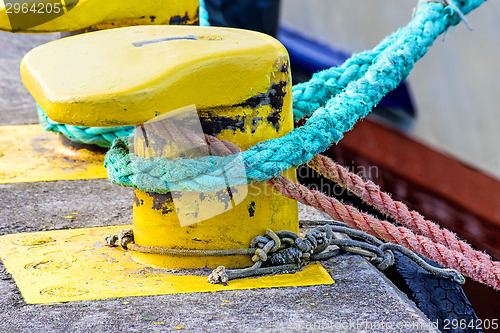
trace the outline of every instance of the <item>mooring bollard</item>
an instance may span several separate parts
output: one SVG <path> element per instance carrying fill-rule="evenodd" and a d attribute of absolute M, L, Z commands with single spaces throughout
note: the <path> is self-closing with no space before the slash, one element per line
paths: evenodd
<path fill-rule="evenodd" d="M 136 125 L 135 154 L 149 158 L 154 147 L 147 133 L 148 125 L 158 123 L 160 118 L 178 114 L 183 116 L 190 112 L 195 115 L 204 133 L 235 143 L 243 150 L 261 141 L 282 136 L 293 129 L 291 83 L 288 56 L 283 46 L 273 38 L 259 33 L 244 30 L 206 27 L 142 26 L 103 31 L 66 38 L 38 47 L 27 54 L 21 65 L 22 81 L 51 119 L 67 124 L 83 126 L 113 126 Z M 154 189 L 147 191 L 135 190 L 133 228 L 135 241 L 137 245 L 200 250 L 247 248 L 252 238 L 264 233 L 266 229 L 298 231 L 297 203 L 273 192 L 267 184 L 232 184 L 230 179 L 225 189 L 219 191 L 154 193 Z M 213 257 L 184 257 L 133 252 L 133 258 L 143 263 L 168 268 L 196 268 L 223 265 L 230 267 L 244 267 L 252 263 L 248 256 Z M 294 178 L 295 170 L 287 170 L 284 175 Z M 163 147 L 156 152 L 160 156 L 168 155 Z"/>
<path fill-rule="evenodd" d="M 0 6 L 0 31 L 30 33 L 64 32 L 84 30 L 90 31 L 138 25 L 176 25 L 180 24 L 197 25 L 199 20 L 199 0 L 165 0 L 161 1 L 153 0 L 144 0 L 140 1 L 130 0 L 114 0 L 110 1 L 90 0 L 74 0 L 32 1 L 4 0 L 4 6 Z"/>

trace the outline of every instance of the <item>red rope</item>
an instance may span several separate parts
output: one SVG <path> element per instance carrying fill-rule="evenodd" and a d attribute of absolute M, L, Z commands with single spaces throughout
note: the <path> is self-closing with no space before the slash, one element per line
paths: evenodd
<path fill-rule="evenodd" d="M 322 155 L 318 154 L 307 164 L 325 177 L 339 184 L 385 215 L 392 218 L 397 222 L 418 234 L 426 237 L 453 250 L 457 251 L 469 258 L 473 258 L 487 265 L 491 262 L 491 257 L 484 253 L 473 249 L 469 244 L 462 240 L 459 240 L 453 232 L 442 228 L 434 222 L 427 220 L 419 213 L 409 209 L 404 203 L 394 200 L 386 193 L 380 190 L 378 186 L 371 181 L 366 181 L 356 174 L 351 172 L 329 158 Z"/>
<path fill-rule="evenodd" d="M 342 204 L 336 199 L 316 191 L 311 191 L 300 184 L 296 184 L 288 178 L 282 176 L 268 181 L 274 188 L 287 197 L 316 208 L 326 213 L 334 219 L 341 221 L 353 227 L 392 243 L 399 244 L 447 267 L 452 268 L 473 279 L 500 291 L 500 263 L 491 261 L 487 262 L 480 262 L 473 257 L 469 258 L 460 252 L 433 241 L 427 237 L 415 234 L 406 227 L 398 227 L 386 221 L 381 221 L 370 215 L 362 212 L 351 206 Z"/>

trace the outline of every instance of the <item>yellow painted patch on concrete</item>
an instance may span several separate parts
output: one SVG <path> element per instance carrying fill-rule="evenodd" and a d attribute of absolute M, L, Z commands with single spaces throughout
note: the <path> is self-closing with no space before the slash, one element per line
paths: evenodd
<path fill-rule="evenodd" d="M 103 166 L 104 160 L 104 154 L 89 151 L 85 149 L 75 150 L 64 146 L 56 134 L 45 132 L 40 125 L 17 125 L 13 126 L 0 126 L 0 183 L 11 183 L 65 180 L 88 179 L 107 178 L 107 173 Z"/>
<path fill-rule="evenodd" d="M 206 276 L 184 275 L 175 275 L 164 270 L 151 268 L 133 261 L 130 256 L 130 252 L 119 248 L 111 248 L 104 245 L 104 236 L 111 234 L 117 234 L 119 230 L 128 226 L 107 227 L 5 235 L 0 237 L 0 256 L 7 270 L 13 277 L 27 303 L 36 304 L 134 296 L 140 296 L 198 292 L 210 292 L 228 290 L 314 285 L 335 283 L 320 263 L 311 264 L 296 273 L 244 279 L 229 281 L 228 286 L 214 285 L 206 282 Z"/>
<path fill-rule="evenodd" d="M 58 32 L 79 30 L 87 28 L 100 29 L 112 28 L 135 25 L 194 24 L 198 24 L 198 14 L 199 0 L 112 0 L 105 1 L 99 0 L 66 0 L 62 2 L 55 0 L 41 0 L 15 1 L 18 5 L 27 4 L 28 12 L 24 9 L 26 14 L 15 14 L 21 10 L 12 6 L 13 0 L 8 4 L 4 1 L 0 1 L 0 30 L 11 32 Z M 32 12 L 36 7 L 36 13 Z"/>
<path fill-rule="evenodd" d="M 233 106 L 259 94 L 267 94 L 270 88 L 271 73 L 279 69 L 273 68 L 276 60 L 289 58 L 285 49 L 275 38 L 256 32 L 229 28 L 182 26 L 138 26 L 94 32 L 66 38 L 47 43 L 32 50 L 24 57 L 21 66 L 22 81 L 50 119 L 67 124 L 83 126 L 117 126 L 141 124 L 159 115 L 185 106 L 194 104 L 198 110 Z"/>

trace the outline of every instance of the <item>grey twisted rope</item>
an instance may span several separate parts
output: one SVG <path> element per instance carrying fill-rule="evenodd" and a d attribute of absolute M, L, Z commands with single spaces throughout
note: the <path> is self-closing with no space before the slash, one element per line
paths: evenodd
<path fill-rule="evenodd" d="M 182 256 L 217 256 L 252 255 L 253 266 L 241 269 L 230 269 L 220 266 L 209 275 L 207 281 L 211 283 L 226 284 L 229 280 L 246 277 L 287 272 L 297 270 L 310 260 L 325 260 L 343 253 L 350 253 L 359 254 L 370 257 L 370 261 L 379 269 L 383 270 L 395 263 L 392 251 L 397 251 L 408 257 L 430 273 L 452 279 L 459 283 L 465 283 L 463 276 L 455 270 L 436 268 L 428 264 L 414 253 L 397 244 L 384 243 L 378 239 L 359 230 L 353 229 L 341 222 L 335 221 L 327 221 L 331 223 L 314 228 L 302 238 L 289 230 L 274 232 L 268 229 L 265 236 L 258 236 L 253 238 L 250 244 L 250 248 L 244 249 L 212 250 L 177 249 L 152 246 L 141 246 L 133 243 L 133 233 L 131 228 L 122 230 L 118 235 L 110 235 L 105 238 L 107 246 L 121 246 L 126 249 L 143 253 Z M 361 240 L 345 239 L 338 239 L 333 235 L 338 232 Z M 331 249 L 331 246 L 339 247 Z"/>

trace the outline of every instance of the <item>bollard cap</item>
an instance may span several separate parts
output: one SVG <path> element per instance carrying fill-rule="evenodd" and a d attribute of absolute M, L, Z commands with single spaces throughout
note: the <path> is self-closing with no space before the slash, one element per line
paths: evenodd
<path fill-rule="evenodd" d="M 238 105 L 254 96 L 267 93 L 278 72 L 288 72 L 288 56 L 284 47 L 272 37 L 253 31 L 225 28 L 185 26 L 140 26 L 94 32 L 58 40 L 35 48 L 26 55 L 21 64 L 21 75 L 25 85 L 51 120 L 71 125 L 104 127 L 141 124 L 159 115 L 185 106 L 194 104 L 198 109 L 206 109 Z"/>
<path fill-rule="evenodd" d="M 88 28 L 97 29 L 105 29 L 136 25 L 198 24 L 198 16 L 199 0 L 143 0 L 139 1 L 135 0 L 46 0 L 5 0 L 0 2 L 0 31 L 31 33 L 75 31 Z"/>

